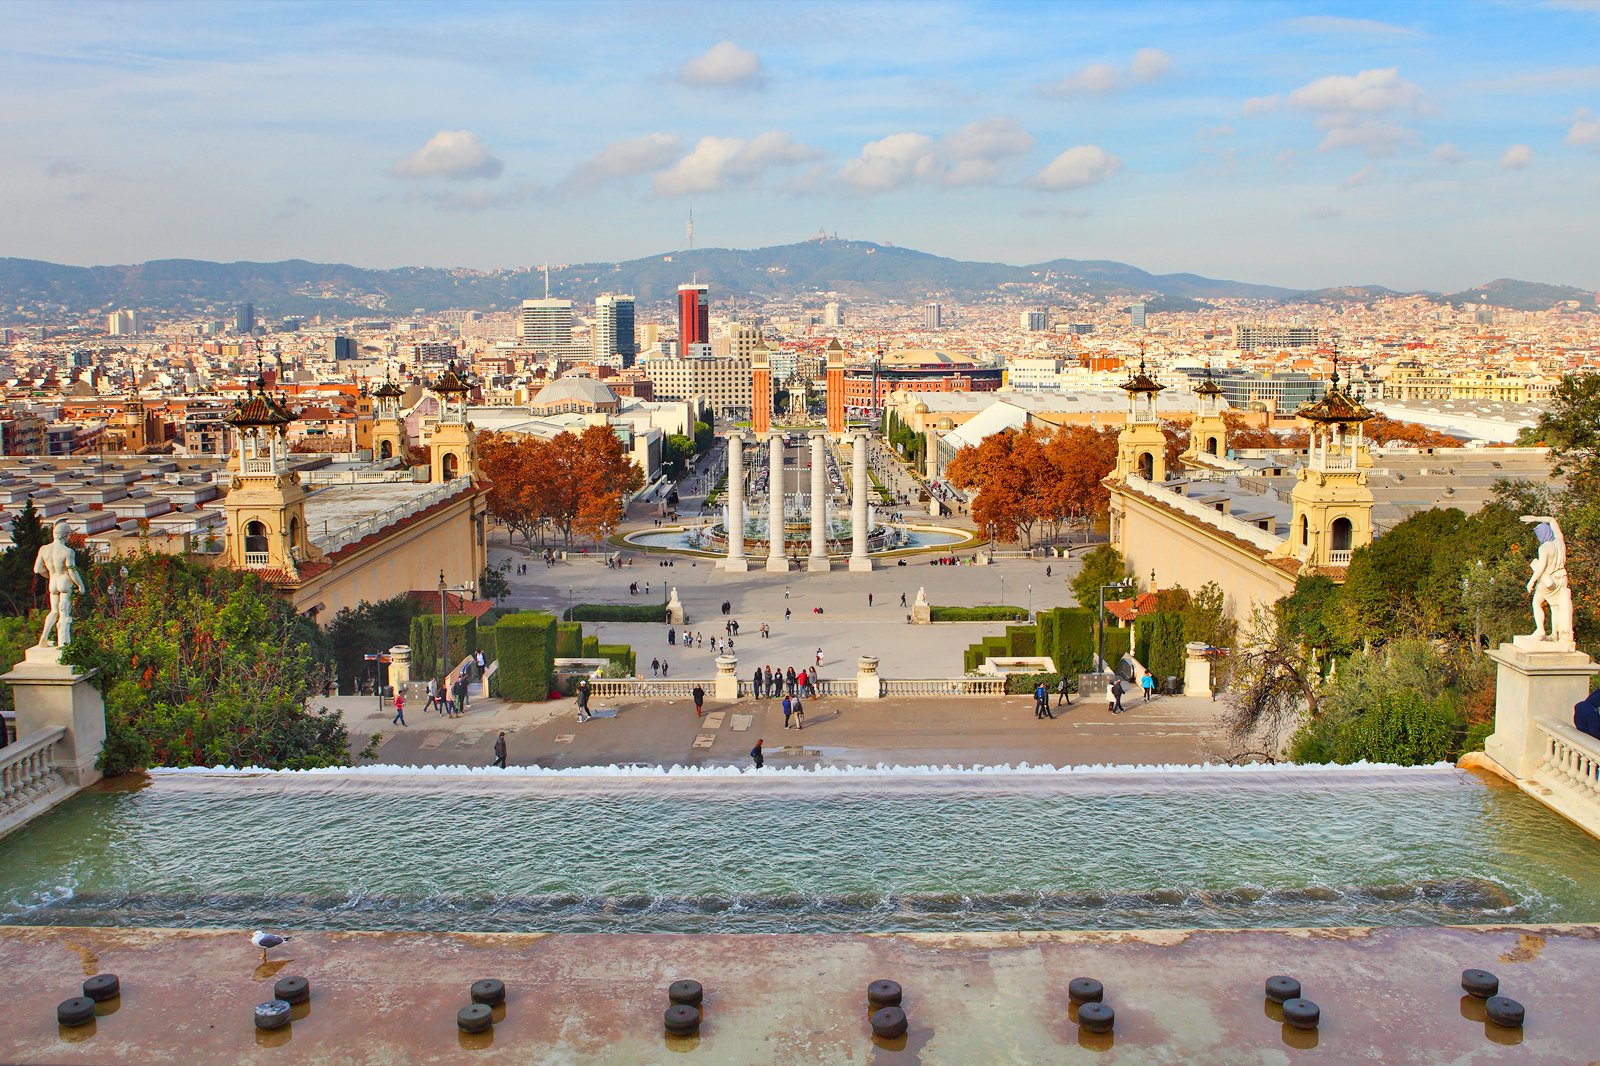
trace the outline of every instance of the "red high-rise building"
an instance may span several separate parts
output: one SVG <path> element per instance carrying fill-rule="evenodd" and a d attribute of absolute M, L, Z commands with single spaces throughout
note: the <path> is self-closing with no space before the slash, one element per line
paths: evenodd
<path fill-rule="evenodd" d="M 693 283 L 680 285 L 678 289 L 679 307 L 679 351 L 686 356 L 691 354 L 690 344 L 711 344 L 709 325 L 709 306 L 708 285 Z"/>

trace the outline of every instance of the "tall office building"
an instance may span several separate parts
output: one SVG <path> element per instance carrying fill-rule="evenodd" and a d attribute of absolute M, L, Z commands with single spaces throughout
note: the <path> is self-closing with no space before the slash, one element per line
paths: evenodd
<path fill-rule="evenodd" d="M 131 310 L 121 309 L 107 316 L 107 333 L 113 336 L 125 336 L 138 334 L 141 330 L 137 313 Z"/>
<path fill-rule="evenodd" d="M 522 345 L 543 352 L 566 353 L 570 351 L 572 343 L 572 301 L 547 298 L 524 300 L 521 306 L 520 341 Z"/>
<path fill-rule="evenodd" d="M 825 304 L 823 324 L 828 327 L 839 327 L 843 325 L 843 315 L 841 305 L 838 301 L 831 301 Z"/>
<path fill-rule="evenodd" d="M 1024 330 L 1032 332 L 1045 331 L 1049 329 L 1049 316 L 1047 312 L 1040 310 L 1032 310 L 1021 313 L 1019 325 Z"/>
<path fill-rule="evenodd" d="M 708 285 L 692 283 L 680 285 L 678 289 L 679 309 L 679 339 L 681 350 L 687 355 L 696 353 L 693 345 L 710 345 L 711 339 L 709 324 L 709 300 Z"/>
<path fill-rule="evenodd" d="M 353 360 L 359 356 L 359 349 L 355 338 L 343 336 L 334 336 L 329 338 L 328 353 L 335 361 L 344 360 Z"/>
<path fill-rule="evenodd" d="M 252 303 L 243 303 L 236 306 L 232 323 L 233 333 L 242 335 L 252 333 L 255 327 L 255 309 Z"/>
<path fill-rule="evenodd" d="M 1130 322 L 1131 327 L 1135 329 L 1144 329 L 1146 325 L 1146 305 L 1142 300 L 1130 304 L 1129 308 Z"/>
<path fill-rule="evenodd" d="M 633 366 L 638 352 L 635 319 L 635 301 L 632 295 L 607 293 L 596 297 L 596 313 L 592 334 L 592 355 L 597 364 L 615 366 L 623 369 Z"/>
<path fill-rule="evenodd" d="M 925 305 L 923 326 L 926 330 L 937 330 L 943 327 L 942 305 L 937 302 L 930 302 Z"/>

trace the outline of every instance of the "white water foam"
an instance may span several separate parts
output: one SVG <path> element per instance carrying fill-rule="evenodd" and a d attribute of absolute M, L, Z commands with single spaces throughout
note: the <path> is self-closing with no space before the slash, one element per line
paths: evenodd
<path fill-rule="evenodd" d="M 1246 764 L 1103 764 L 1058 766 L 1049 763 L 1035 764 L 1025 762 L 974 766 L 877 764 L 873 766 L 785 766 L 760 769 L 740 766 L 618 765 L 554 768 L 532 766 L 478 767 L 459 765 L 406 765 L 390 764 L 300 769 L 275 769 L 257 766 L 157 768 L 148 771 L 153 776 L 184 775 L 304 777 L 481 777 L 495 779 L 517 778 L 684 779 L 946 777 L 1046 776 L 1065 777 L 1142 775 L 1155 776 L 1202 774 L 1325 774 L 1386 773 L 1427 774 L 1441 771 L 1460 772 L 1452 762 L 1413 766 L 1363 761 L 1347 764 L 1252 763 Z"/>

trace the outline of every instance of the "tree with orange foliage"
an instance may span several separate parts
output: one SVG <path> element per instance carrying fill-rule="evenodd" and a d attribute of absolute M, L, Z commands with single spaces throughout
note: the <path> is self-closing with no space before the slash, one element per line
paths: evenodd
<path fill-rule="evenodd" d="M 1222 415 L 1227 428 L 1229 448 L 1244 449 L 1301 449 L 1309 446 L 1309 432 L 1302 430 L 1292 430 L 1279 433 L 1267 428 L 1250 425 L 1241 413 L 1231 410 L 1225 410 Z"/>
<path fill-rule="evenodd" d="M 637 464 L 628 457 L 619 438 L 606 426 L 593 425 L 586 428 L 578 437 L 578 461 L 576 465 L 579 499 L 573 522 L 579 532 L 597 541 L 621 524 L 623 517 L 623 498 L 643 487 L 643 475 Z"/>
<path fill-rule="evenodd" d="M 1055 527 L 1055 535 L 1059 539 L 1062 522 L 1074 517 L 1085 518 L 1103 513 L 1110 497 L 1103 481 L 1115 466 L 1118 431 L 1113 427 L 1096 428 L 1068 423 L 1057 428 L 1044 447 L 1052 469 L 1041 491 L 1044 515 Z"/>
<path fill-rule="evenodd" d="M 1029 427 L 1020 432 L 1011 429 L 987 437 L 977 445 L 960 449 L 945 474 L 958 487 L 979 489 L 970 513 L 978 527 L 999 540 L 1019 540 L 1026 548 L 1033 543 L 1033 526 L 1041 521 L 1052 524 L 1058 537 L 1062 521 L 1074 515 L 1086 516 L 1099 513 L 1106 505 L 1107 493 L 1102 481 L 1115 465 L 1117 431 L 1070 424 L 1044 435 Z"/>
<path fill-rule="evenodd" d="M 491 515 L 529 540 L 547 523 L 561 534 L 564 544 L 571 545 L 573 531 L 596 538 L 622 522 L 624 496 L 643 486 L 643 474 L 626 453 L 620 440 L 607 426 L 589 426 L 578 436 L 566 431 L 547 441 L 538 437 L 483 433 L 478 438 L 478 463 L 490 482 L 488 505 Z"/>
<path fill-rule="evenodd" d="M 1463 444 L 1460 439 L 1418 424 L 1389 418 L 1380 414 L 1376 414 L 1363 424 L 1363 433 L 1368 440 L 1380 445 L 1407 444 L 1419 448 L 1459 447 Z"/>

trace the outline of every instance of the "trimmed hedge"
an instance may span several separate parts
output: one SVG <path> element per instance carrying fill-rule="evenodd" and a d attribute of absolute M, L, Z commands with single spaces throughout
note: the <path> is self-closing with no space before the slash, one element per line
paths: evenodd
<path fill-rule="evenodd" d="M 581 656 L 585 658 L 595 658 L 599 657 L 599 640 L 597 636 L 583 636 L 581 643 Z"/>
<path fill-rule="evenodd" d="M 544 612 L 520 612 L 503 618 L 496 626 L 500 666 L 498 673 L 500 692 L 509 700 L 521 702 L 545 701 L 551 692 L 556 644 L 556 618 Z"/>
<path fill-rule="evenodd" d="M 1006 674 L 1006 693 L 1031 695 L 1041 681 L 1045 684 L 1046 691 L 1052 698 L 1056 695 L 1061 675 L 1057 673 L 1039 673 L 1035 674 Z M 1069 690 L 1073 692 L 1077 691 L 1076 678 L 1069 678 Z"/>
<path fill-rule="evenodd" d="M 556 637 L 556 656 L 563 658 L 575 658 L 581 654 L 583 636 L 581 623 L 575 622 L 561 622 L 557 624 Z"/>
<path fill-rule="evenodd" d="M 969 607 L 968 606 L 930 606 L 930 620 L 934 622 L 998 621 L 1024 621 L 1029 617 L 1026 608 L 1003 605 L 996 605 Z"/>
<path fill-rule="evenodd" d="M 1031 657 L 1035 655 L 1037 629 L 1033 626 L 1006 626 L 1005 634 L 1009 647 L 1010 656 Z"/>
<path fill-rule="evenodd" d="M 1053 655 L 1055 648 L 1055 617 L 1053 611 L 1041 611 L 1036 617 L 1035 654 Z"/>
<path fill-rule="evenodd" d="M 415 616 L 411 621 L 410 634 L 413 668 L 422 672 L 423 677 L 438 675 L 439 617 L 436 613 Z M 449 617 L 448 660 L 445 669 L 450 669 L 478 648 L 476 619 L 457 614 Z"/>
<path fill-rule="evenodd" d="M 1185 650 L 1182 615 L 1178 612 L 1158 612 L 1139 619 L 1136 623 L 1135 656 L 1158 680 L 1171 676 L 1181 677 L 1183 673 Z"/>
<path fill-rule="evenodd" d="M 636 673 L 636 657 L 630 645 L 597 645 L 597 657 L 606 658 L 612 662 L 625 664 L 630 674 Z"/>
<path fill-rule="evenodd" d="M 666 602 L 656 603 L 604 604 L 577 604 L 564 613 L 563 618 L 568 621 L 607 622 L 643 622 L 666 623 Z"/>
<path fill-rule="evenodd" d="M 494 662 L 498 658 L 497 645 L 497 632 L 494 626 L 486 626 L 480 623 L 477 629 L 477 635 L 478 649 L 484 653 L 486 664 Z"/>

